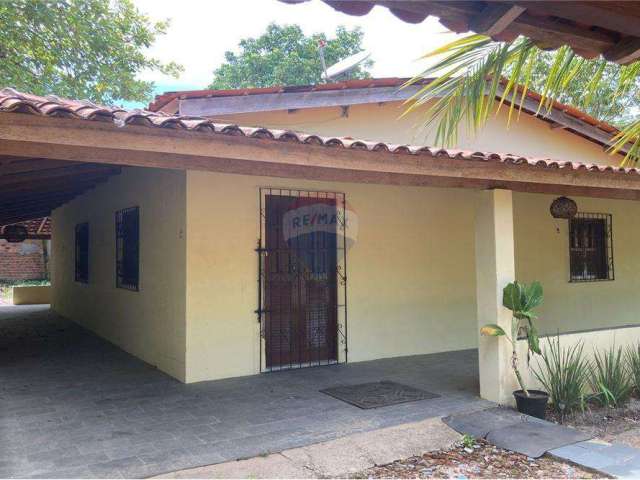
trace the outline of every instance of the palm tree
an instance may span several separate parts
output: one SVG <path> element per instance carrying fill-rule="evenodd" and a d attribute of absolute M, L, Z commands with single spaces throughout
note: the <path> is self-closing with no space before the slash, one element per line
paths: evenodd
<path fill-rule="evenodd" d="M 589 106 L 602 90 L 603 84 L 607 82 L 614 98 L 637 95 L 637 88 L 640 77 L 640 61 L 627 66 L 613 64 L 601 58 L 588 60 L 578 56 L 568 47 L 562 47 L 555 52 L 549 66 L 548 54 L 536 47 L 532 41 L 526 38 L 520 38 L 511 43 L 497 42 L 486 36 L 474 34 L 450 43 L 424 56 L 442 58 L 406 84 L 415 84 L 426 78 L 436 77 L 434 81 L 426 82 L 411 99 L 407 112 L 426 105 L 428 114 L 424 123 L 426 127 L 436 127 L 436 144 L 447 146 L 456 145 L 458 126 L 464 122 L 474 131 L 481 129 L 489 118 L 502 108 L 509 108 L 508 117 L 510 123 L 517 109 L 517 117 L 534 78 L 534 74 L 544 68 L 546 72 L 546 80 L 540 93 L 538 112 L 551 109 L 555 100 L 566 96 L 576 78 L 589 78 L 584 87 L 581 107 Z M 626 149 L 623 165 L 634 165 L 640 158 L 640 111 L 631 112 L 634 116 L 612 140 L 609 151 L 613 153 Z M 605 75 L 606 69 L 619 69 L 613 87 L 611 76 Z M 494 102 L 499 97 L 497 110 Z"/>

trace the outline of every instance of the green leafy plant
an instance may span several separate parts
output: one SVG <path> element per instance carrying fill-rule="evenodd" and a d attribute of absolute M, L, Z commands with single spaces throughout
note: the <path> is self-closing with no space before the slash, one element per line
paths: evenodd
<path fill-rule="evenodd" d="M 589 371 L 589 363 L 583 355 L 583 343 L 578 343 L 566 348 L 560 347 L 560 336 L 556 335 L 555 339 L 547 339 L 548 346 L 542 354 L 542 361 L 538 367 L 533 369 L 533 373 L 550 395 L 552 408 L 559 414 L 562 421 L 567 413 L 577 409 L 584 409 L 585 401 L 585 392 L 588 385 Z"/>
<path fill-rule="evenodd" d="M 463 447 L 466 448 L 472 448 L 476 445 L 476 441 L 474 437 L 473 436 L 466 433 L 462 436 L 461 442 Z"/>
<path fill-rule="evenodd" d="M 631 345 L 627 348 L 626 353 L 627 366 L 633 386 L 636 392 L 636 393 L 640 393 L 640 343 L 636 343 L 635 345 Z"/>
<path fill-rule="evenodd" d="M 617 407 L 623 405 L 630 397 L 633 387 L 627 366 L 624 360 L 622 348 L 617 348 L 613 346 L 607 350 L 602 351 L 594 350 L 593 371 L 589 381 L 594 393 L 593 398 L 604 406 L 613 407 Z"/>
<path fill-rule="evenodd" d="M 526 337 L 528 346 L 528 353 L 541 354 L 538 334 L 533 322 L 537 317 L 533 310 L 543 302 L 543 290 L 540 282 L 535 281 L 528 285 L 514 281 L 503 288 L 503 306 L 512 312 L 511 333 L 507 334 L 502 327 L 496 324 L 488 324 L 479 329 L 482 336 L 504 336 L 512 345 L 511 365 L 520 387 L 527 397 L 529 394 L 519 369 L 519 361 L 517 351 L 517 341 L 521 333 Z"/>
<path fill-rule="evenodd" d="M 410 100 L 409 111 L 426 106 L 425 127 L 436 126 L 436 145 L 457 145 L 458 127 L 466 125 L 474 132 L 479 131 L 502 105 L 508 104 L 508 121 L 517 118 L 530 88 L 539 88 L 538 113 L 546 113 L 552 108 L 555 100 L 566 101 L 579 108 L 588 109 L 594 114 L 607 116 L 611 115 L 621 129 L 614 137 L 609 152 L 614 153 L 626 151 L 624 165 L 635 165 L 640 158 L 640 117 L 637 113 L 638 89 L 640 82 L 640 61 L 626 66 L 616 65 L 599 56 L 591 61 L 580 57 L 569 47 L 562 47 L 550 54 L 540 49 L 529 38 L 521 37 L 512 42 L 496 42 L 487 36 L 473 34 L 459 39 L 426 54 L 425 58 L 437 58 L 427 69 L 406 84 L 420 84 L 420 89 Z M 436 78 L 424 85 L 420 82 L 426 78 Z"/>

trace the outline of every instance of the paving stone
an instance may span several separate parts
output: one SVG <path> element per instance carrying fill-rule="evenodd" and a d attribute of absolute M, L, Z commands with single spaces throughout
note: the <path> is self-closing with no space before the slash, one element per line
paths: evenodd
<path fill-rule="evenodd" d="M 592 436 L 578 430 L 548 422 L 519 421 L 520 423 L 492 430 L 486 435 L 486 440 L 497 447 L 521 453 L 533 458 L 538 458 L 548 451 L 567 445 L 574 444 L 591 438 Z"/>
<path fill-rule="evenodd" d="M 448 425 L 459 433 L 472 435 L 477 438 L 485 438 L 490 431 L 521 423 L 523 416 L 513 409 L 500 407 L 494 407 L 486 409 L 474 411 L 466 411 L 462 413 L 448 416 L 443 418 L 444 423 Z M 527 420 L 533 422 L 542 422 L 544 421 L 531 417 L 527 417 Z"/>
<path fill-rule="evenodd" d="M 601 472 L 610 475 L 621 478 L 638 478 L 640 475 L 640 450 L 621 444 L 612 444 L 596 441 L 583 441 L 575 444 L 552 450 L 549 453 L 554 456 Z"/>
<path fill-rule="evenodd" d="M 312 444 L 347 435 L 453 413 L 463 409 L 483 408 L 489 404 L 477 397 L 477 354 L 474 350 L 389 359 L 346 365 L 283 372 L 184 385 L 78 326 L 57 317 L 41 307 L 0 307 L 0 415 L 0 477 L 139 477 L 271 451 Z M 363 411 L 321 394 L 319 390 L 338 384 L 347 385 L 382 380 L 390 380 L 438 393 L 442 399 Z M 72 453 L 77 459 L 54 466 L 57 451 L 60 459 Z"/>
<path fill-rule="evenodd" d="M 90 477 L 105 478 L 121 477 L 125 478 L 129 478 L 133 477 L 126 474 L 131 471 L 144 466 L 144 462 L 139 458 L 135 456 L 131 456 L 129 457 L 90 464 L 87 468 L 91 471 Z"/>

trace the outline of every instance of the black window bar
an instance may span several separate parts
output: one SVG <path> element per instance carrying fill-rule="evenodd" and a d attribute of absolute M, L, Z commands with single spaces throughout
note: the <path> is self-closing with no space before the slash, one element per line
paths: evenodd
<path fill-rule="evenodd" d="M 580 212 L 569 221 L 570 282 L 586 282 L 614 280 L 614 269 L 612 227 L 612 214 Z"/>
<path fill-rule="evenodd" d="M 138 291 L 139 287 L 139 206 L 116 211 L 116 286 L 119 288 Z"/>
<path fill-rule="evenodd" d="M 343 193 L 326 192 L 273 188 L 260 188 L 260 235 L 256 251 L 258 255 L 258 307 L 256 311 L 260 328 L 260 363 L 262 372 L 347 362 L 347 291 L 346 264 L 346 199 Z"/>
<path fill-rule="evenodd" d="M 75 226 L 75 282 L 88 283 L 89 281 L 89 223 L 82 223 Z"/>

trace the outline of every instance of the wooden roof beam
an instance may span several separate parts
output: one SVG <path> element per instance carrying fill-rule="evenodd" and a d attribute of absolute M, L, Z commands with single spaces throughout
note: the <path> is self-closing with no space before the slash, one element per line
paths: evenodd
<path fill-rule="evenodd" d="M 0 216 L 2 218 L 18 214 L 25 211 L 47 209 L 51 210 L 71 200 L 75 196 L 71 195 L 67 195 L 56 199 L 46 200 L 41 200 L 36 202 L 23 204 L 22 202 L 18 202 L 10 207 L 3 207 Z"/>
<path fill-rule="evenodd" d="M 607 33 L 574 25 L 562 20 L 531 15 L 525 11 L 515 18 L 501 33 L 507 33 L 514 38 L 521 34 L 530 38 L 535 42 L 558 46 L 565 44 L 588 51 L 604 52 L 615 44 L 617 39 Z M 462 16 L 469 16 L 473 11 L 469 3 L 454 1 L 450 2 L 434 2 L 434 15 L 438 16 L 447 12 L 452 12 Z M 474 16 L 479 15 L 474 12 Z"/>
<path fill-rule="evenodd" d="M 20 222 L 30 220 L 41 218 L 45 216 L 50 216 L 52 209 L 50 208 L 44 208 L 39 210 L 27 210 L 21 213 L 10 216 L 6 216 L 0 213 L 0 225 L 6 225 Z"/>
<path fill-rule="evenodd" d="M 38 180 L 56 178 L 65 178 L 72 179 L 76 175 L 92 174 L 97 175 L 111 175 L 119 172 L 119 168 L 115 167 L 100 165 L 84 165 L 80 164 L 69 167 L 65 167 L 17 173 L 9 175 L 0 175 L 0 187 L 28 182 L 32 182 Z"/>
<path fill-rule="evenodd" d="M 604 57 L 609 61 L 624 65 L 627 65 L 640 59 L 640 38 L 634 37 L 628 37 L 617 44 L 608 50 L 604 52 Z"/>
<path fill-rule="evenodd" d="M 640 37 L 640 25 L 633 16 L 625 15 L 611 8 L 607 9 L 605 5 L 594 2 L 582 2 L 578 8 L 574 2 L 560 1 L 515 1 L 516 5 L 522 6 L 533 12 L 555 16 L 575 21 L 582 24 L 598 26 L 613 31 L 619 32 L 626 35 L 636 36 Z"/>
<path fill-rule="evenodd" d="M 58 202 L 65 202 L 81 193 L 81 191 L 77 191 L 73 192 L 69 192 L 52 194 L 46 196 L 36 197 L 28 197 L 16 196 L 10 199 L 5 199 L 0 202 L 0 209 L 3 213 L 6 211 L 11 211 L 11 209 L 25 207 L 33 205 L 51 204 Z"/>
<path fill-rule="evenodd" d="M 489 36 L 493 36 L 498 34 L 505 30 L 508 26 L 526 10 L 524 7 L 506 3 L 493 3 L 486 6 L 479 15 L 471 19 L 470 24 L 470 28 L 476 32 Z"/>
<path fill-rule="evenodd" d="M 495 161 L 477 161 L 459 158 L 442 158 L 429 155 L 411 155 L 310 145 L 265 139 L 223 135 L 173 129 L 158 129 L 132 125 L 122 128 L 106 123 L 18 114 L 0 114 L 0 155 L 53 158 L 66 160 L 184 170 L 196 170 L 290 178 L 313 178 L 330 181 L 423 186 L 479 188 L 507 188 L 517 191 L 580 195 L 640 199 L 640 175 L 609 172 L 593 172 L 568 168 L 543 168 L 531 165 L 510 165 Z"/>
<path fill-rule="evenodd" d="M 614 45 L 616 40 L 611 36 L 600 31 L 591 30 L 569 24 L 551 20 L 546 18 L 536 17 L 526 14 L 521 15 L 512 23 L 518 32 L 526 36 L 539 43 L 560 44 L 566 44 L 570 45 L 574 48 L 580 48 L 581 50 L 602 52 L 610 48 Z"/>
<path fill-rule="evenodd" d="M 0 191 L 0 210 L 4 204 L 4 206 L 12 204 L 19 200 L 25 202 L 71 194 L 78 194 L 83 192 L 85 188 L 81 187 L 67 188 L 62 187 L 59 189 L 52 190 L 41 192 L 43 191 L 29 192 L 25 193 L 20 191 L 7 193 Z"/>
<path fill-rule="evenodd" d="M 47 215 L 45 218 L 44 216 L 38 228 L 36 233 L 37 235 L 41 234 L 41 233 L 45 226 L 49 217 Z"/>
<path fill-rule="evenodd" d="M 30 172 L 38 170 L 47 170 L 69 166 L 76 164 L 78 163 L 59 160 L 54 160 L 35 158 L 24 158 L 22 159 L 13 159 L 4 163 L 0 164 L 0 176 L 18 173 Z"/>
<path fill-rule="evenodd" d="M 49 192 L 71 187 L 76 188 L 92 188 L 99 183 L 107 180 L 109 177 L 104 175 L 88 174 L 83 175 L 76 175 L 73 179 L 69 178 L 33 181 L 34 182 L 27 181 L 20 183 L 4 186 L 0 188 L 0 194 L 5 195 L 12 194 L 17 192 L 28 193 L 34 193 Z"/>

